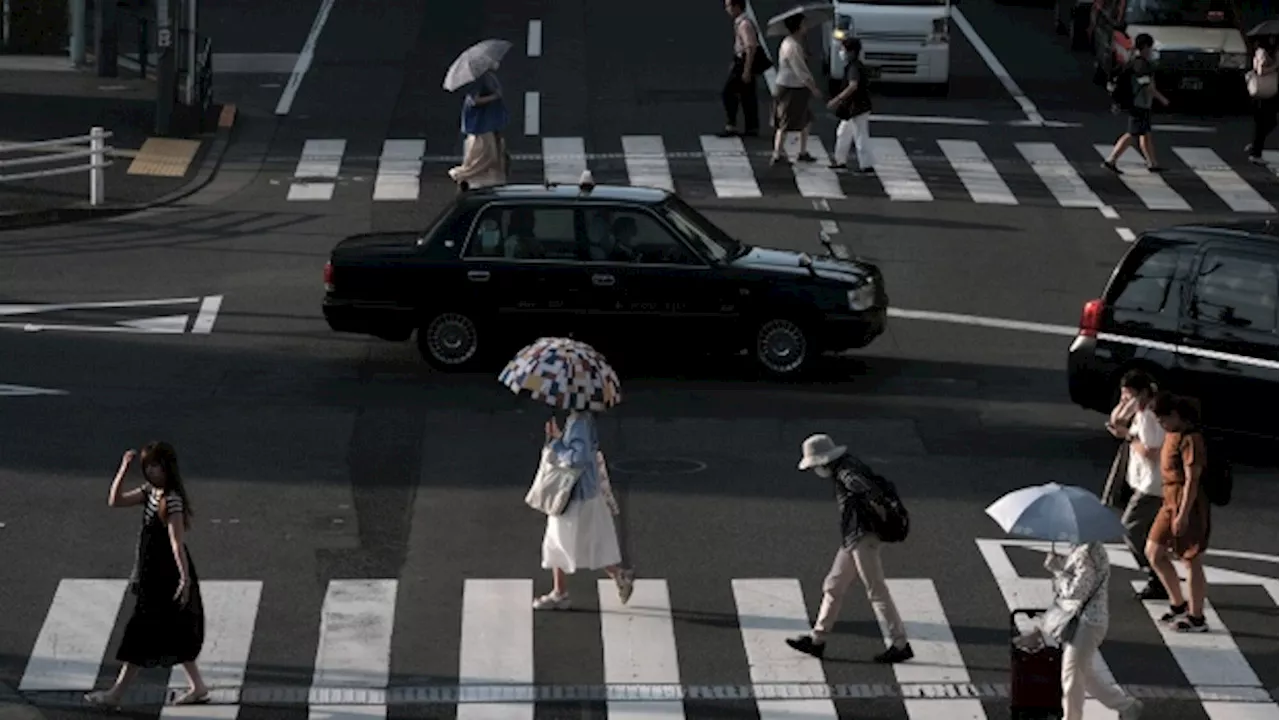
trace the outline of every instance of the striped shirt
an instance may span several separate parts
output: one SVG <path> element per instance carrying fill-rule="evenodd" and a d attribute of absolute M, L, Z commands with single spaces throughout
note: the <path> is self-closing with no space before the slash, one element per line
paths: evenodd
<path fill-rule="evenodd" d="M 162 523 L 168 519 L 184 512 L 184 506 L 181 496 L 174 492 L 157 491 L 155 487 L 149 484 L 144 484 L 143 489 L 146 494 L 146 503 L 144 511 L 144 522 L 149 522 L 158 515 L 160 508 L 159 504 L 162 498 L 165 504 L 165 516 L 161 518 Z"/>

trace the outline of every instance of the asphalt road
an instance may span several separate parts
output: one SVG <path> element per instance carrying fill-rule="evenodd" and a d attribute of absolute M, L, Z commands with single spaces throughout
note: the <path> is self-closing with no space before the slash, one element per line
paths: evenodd
<path fill-rule="evenodd" d="M 98 223 L 0 235 L 0 304 L 171 300 L 156 306 L 45 310 L 2 320 L 96 327 L 36 332 L 0 326 L 0 383 L 62 390 L 67 395 L 7 397 L 0 453 L 4 563 L 0 576 L 0 689 L 18 687 L 60 582 L 70 578 L 124 578 L 130 569 L 136 515 L 105 508 L 105 494 L 122 450 L 160 436 L 177 444 L 198 515 L 190 541 L 202 579 L 262 581 L 239 718 L 302 718 L 321 640 L 318 623 L 330 581 L 398 579 L 388 673 L 391 686 L 434 688 L 458 683 L 466 581 L 523 578 L 529 598 L 549 585 L 537 562 L 542 523 L 519 501 L 533 470 L 544 411 L 509 396 L 488 374 L 445 377 L 426 370 L 410 345 L 333 335 L 320 317 L 321 269 L 330 246 L 348 232 L 423 225 L 452 191 L 428 164 L 418 202 L 373 203 L 367 190 L 383 138 L 424 137 L 428 154 L 458 152 L 456 101 L 437 88 L 454 53 L 482 36 L 522 37 L 531 18 L 544 22 L 543 56 L 529 59 L 518 42 L 502 71 L 508 93 L 541 92 L 541 135 L 582 136 L 591 149 L 633 132 L 692 139 L 719 126 L 715 93 L 725 58 L 712 40 L 728 32 L 718 8 L 665 1 L 618 9 L 590 4 L 497 0 L 448 6 L 391 3 L 377 17 L 336 2 L 289 116 L 249 115 L 243 136 L 260 145 L 265 165 L 215 203 Z M 857 357 L 831 360 L 812 383 L 764 383 L 733 361 L 618 362 L 627 403 L 602 421 L 602 440 L 619 494 L 624 555 L 641 577 L 667 582 L 681 684 L 725 688 L 752 683 L 741 628 L 787 629 L 775 616 L 738 612 L 732 581 L 779 577 L 799 583 L 811 618 L 838 532 L 828 489 L 794 469 L 801 440 L 814 431 L 832 432 L 895 481 L 912 509 L 913 537 L 885 553 L 886 573 L 895 579 L 931 581 L 971 682 L 1008 682 L 1007 613 L 1000 587 L 976 540 L 1002 537 L 981 509 L 1005 491 L 1038 481 L 1100 486 L 1113 450 L 1096 415 L 1069 405 L 1062 368 L 1068 336 L 895 318 L 886 335 Z M 987 118 L 987 127 L 901 127 L 936 192 L 933 203 L 896 202 L 869 192 L 818 203 L 757 172 L 765 197 L 752 200 L 691 196 L 718 224 L 751 243 L 816 250 L 820 220 L 836 222 L 839 242 L 882 265 L 894 307 L 1074 326 L 1082 302 L 1096 294 L 1125 248 L 1114 227 L 1142 228 L 1227 214 L 1155 212 L 1117 202 L 1118 220 L 1087 208 L 1062 208 L 1026 174 L 1015 207 L 975 205 L 927 145 L 943 137 L 994 145 L 1046 139 L 1085 155 L 1115 131 L 1105 108 L 1074 129 L 1009 129 L 1001 124 L 1018 106 L 957 46 L 957 97 L 928 101 L 928 113 Z M 1186 692 L 1203 681 L 1204 664 L 1173 653 L 1123 586 L 1137 575 L 1118 568 L 1111 592 L 1112 628 L 1103 655 L 1119 682 L 1155 692 L 1151 716 L 1180 720 L 1210 717 Z M 532 681 L 550 687 L 621 682 L 606 673 L 593 576 L 571 583 L 579 611 L 533 618 L 533 641 L 514 635 L 489 654 L 532 654 Z M 1214 556 L 1212 565 L 1276 581 L 1276 466 L 1268 448 L 1237 467 L 1236 499 L 1215 517 L 1214 546 L 1264 556 L 1263 561 Z M 1261 586 L 1218 584 L 1209 593 L 1227 630 L 1211 635 L 1222 666 L 1236 647 L 1273 704 L 1277 695 L 1276 602 Z M 867 662 L 880 642 L 872 609 L 855 591 L 822 668 L 827 682 L 868 688 L 896 681 L 893 671 Z M 302 142 L 314 138 L 348 138 L 355 160 L 328 203 L 284 199 Z M 906 719 L 902 700 L 877 696 L 835 701 L 841 717 Z M 752 701 L 689 701 L 687 718 L 758 717 Z M 536 718 L 604 718 L 603 701 L 540 703 Z M 454 711 L 398 696 L 389 717 L 454 717 Z M 964 12 L 999 54 L 986 18 L 1000 13 L 976 0 Z M 921 98 L 876 97 L 884 113 L 919 114 Z M 305 36 L 312 19 L 300 10 L 271 37 Z M 1011 549 L 1010 560 L 1023 576 L 1040 577 L 1037 556 Z M 1057 92 L 1095 92 L 1063 64 Z M 1224 130 L 1209 139 L 1222 155 L 1242 143 Z M 97 684 L 114 674 L 115 626 Z M 1007 699 L 982 702 L 988 718 L 1008 718 Z M 149 328 L 182 327 L 181 334 L 124 332 L 128 321 Z M 49 720 L 86 717 L 84 710 L 48 707 Z M 280 51 L 246 32 L 244 52 Z M 515 149 L 539 149 L 540 136 L 512 136 Z"/>

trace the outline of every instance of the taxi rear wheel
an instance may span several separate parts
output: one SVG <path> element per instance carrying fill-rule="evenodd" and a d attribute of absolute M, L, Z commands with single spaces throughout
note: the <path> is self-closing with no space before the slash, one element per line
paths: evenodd
<path fill-rule="evenodd" d="M 757 325 L 753 338 L 751 354 L 757 365 L 768 374 L 779 377 L 795 377 L 808 370 L 815 348 L 804 325 L 795 319 L 779 317 L 768 319 Z"/>
<path fill-rule="evenodd" d="M 460 371 L 472 368 L 480 358 L 480 332 L 478 324 L 474 318 L 464 313 L 453 311 L 439 312 L 428 318 L 420 327 L 417 334 L 418 349 L 424 360 L 434 368 L 447 371 Z"/>

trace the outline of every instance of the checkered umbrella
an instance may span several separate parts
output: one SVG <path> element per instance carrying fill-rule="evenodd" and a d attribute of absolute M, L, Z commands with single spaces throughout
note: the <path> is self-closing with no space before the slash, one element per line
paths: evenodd
<path fill-rule="evenodd" d="M 617 405 L 622 399 L 619 378 L 602 354 L 586 343 L 566 338 L 544 337 L 518 352 L 499 375 L 499 381 L 516 393 L 528 392 L 531 397 L 558 409 L 602 411 Z"/>

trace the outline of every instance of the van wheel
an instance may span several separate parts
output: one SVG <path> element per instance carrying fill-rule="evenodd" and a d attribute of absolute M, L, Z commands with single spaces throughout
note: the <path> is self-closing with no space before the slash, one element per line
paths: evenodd
<path fill-rule="evenodd" d="M 759 324 L 753 338 L 751 354 L 757 364 L 769 374 L 778 377 L 795 377 L 807 369 L 814 353 L 814 347 L 803 325 L 795 320 L 784 318 L 771 318 Z"/>
<path fill-rule="evenodd" d="M 478 325 L 472 317 L 458 312 L 448 311 L 435 314 L 418 329 L 417 344 L 422 358 L 436 369 L 447 371 L 458 371 L 472 368 L 479 358 L 480 336 Z"/>

